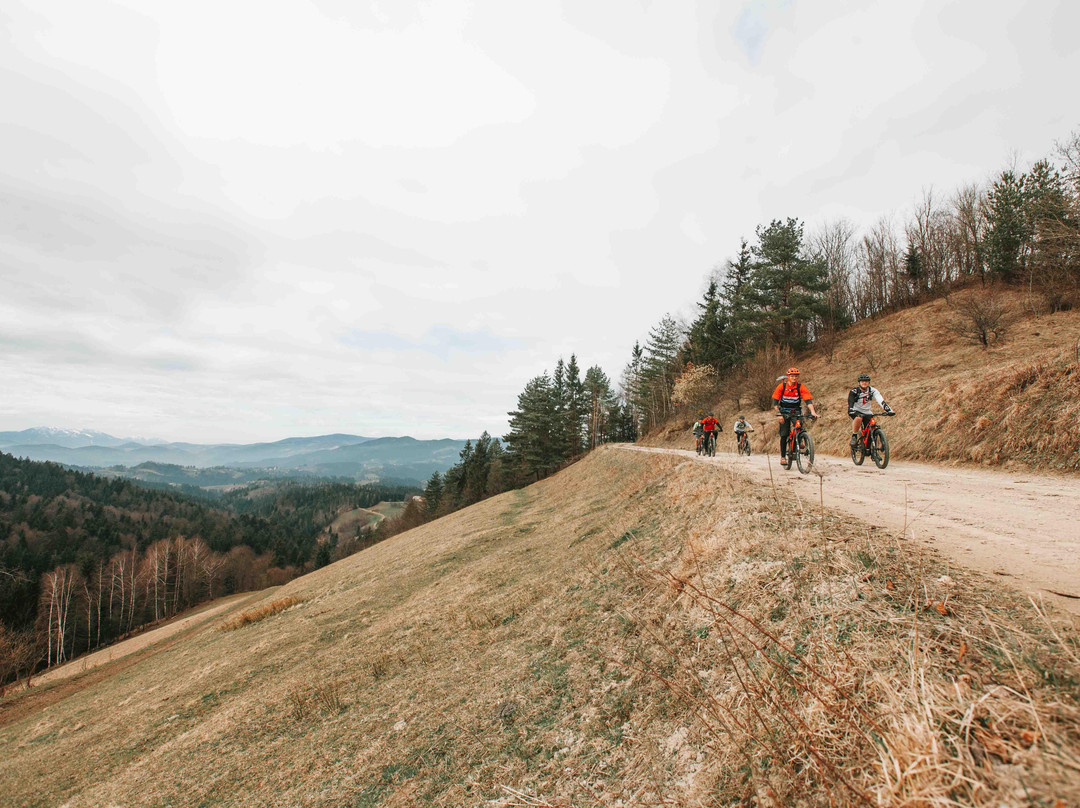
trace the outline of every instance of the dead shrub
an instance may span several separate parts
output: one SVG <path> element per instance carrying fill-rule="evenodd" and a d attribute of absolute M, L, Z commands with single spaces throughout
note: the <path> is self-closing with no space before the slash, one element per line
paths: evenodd
<path fill-rule="evenodd" d="M 785 372 L 787 368 L 794 364 L 794 356 L 791 352 L 775 347 L 767 347 L 757 351 L 753 357 L 744 364 L 740 374 L 744 395 L 760 409 L 767 410 L 772 407 L 772 395 L 778 382 L 777 377 Z"/>
<path fill-rule="evenodd" d="M 956 314 L 955 319 L 945 325 L 946 330 L 976 344 L 980 344 L 985 348 L 1003 341 L 1011 324 L 1016 321 L 1016 314 L 1002 296 L 993 290 L 980 294 L 974 293 L 958 302 L 950 303 Z"/>
<path fill-rule="evenodd" d="M 716 369 L 709 365 L 696 366 L 692 364 L 688 364 L 683 372 L 675 381 L 672 394 L 672 401 L 676 406 L 692 408 L 699 407 L 708 407 L 718 397 L 718 377 Z"/>
<path fill-rule="evenodd" d="M 298 688 L 290 691 L 288 698 L 288 702 L 293 718 L 298 721 L 304 720 L 309 712 L 310 706 L 308 697 Z"/>
<path fill-rule="evenodd" d="M 317 687 L 314 692 L 314 697 L 315 701 L 326 714 L 334 714 L 342 712 L 346 706 L 341 694 L 341 690 L 339 686 L 336 682 L 329 682 Z"/>
<path fill-rule="evenodd" d="M 836 329 L 830 328 L 826 328 L 820 336 L 816 339 L 815 345 L 820 352 L 826 364 L 830 365 L 834 362 L 836 348 L 840 340 Z"/>
<path fill-rule="evenodd" d="M 258 622 L 304 601 L 306 599 L 290 596 L 246 611 L 226 621 L 219 627 L 219 631 L 231 631 Z"/>

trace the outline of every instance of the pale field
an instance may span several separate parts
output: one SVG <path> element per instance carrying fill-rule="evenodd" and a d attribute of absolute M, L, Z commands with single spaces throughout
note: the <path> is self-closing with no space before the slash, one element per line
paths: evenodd
<path fill-rule="evenodd" d="M 378 503 L 371 508 L 359 508 L 347 511 L 339 515 L 331 524 L 328 529 L 340 535 L 351 535 L 357 528 L 376 524 L 386 518 L 393 518 L 400 515 L 404 511 L 405 503 L 384 501 Z"/>
<path fill-rule="evenodd" d="M 724 468 L 679 457 L 604 449 L 553 477 L 404 533 L 268 593 L 264 603 L 295 596 L 303 602 L 240 630 L 220 631 L 215 620 L 115 673 L 101 678 L 36 712 L 16 710 L 21 693 L 0 702 L 0 781 L 5 806 L 222 806 L 704 805 L 1072 805 L 1080 803 L 1080 651 L 1076 619 L 1051 609 L 1044 615 L 1022 597 L 945 561 L 916 542 L 779 495 Z"/>

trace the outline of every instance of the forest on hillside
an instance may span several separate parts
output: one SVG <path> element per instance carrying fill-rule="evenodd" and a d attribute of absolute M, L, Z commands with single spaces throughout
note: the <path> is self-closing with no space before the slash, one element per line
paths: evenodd
<path fill-rule="evenodd" d="M 286 582 L 318 565 L 321 534 L 341 510 L 368 507 L 385 500 L 400 500 L 419 492 L 408 486 L 284 482 L 235 490 L 211 503 L 172 492 L 148 488 L 126 480 L 111 479 L 0 453 L 0 682 L 37 665 L 62 662 L 209 599 Z"/>

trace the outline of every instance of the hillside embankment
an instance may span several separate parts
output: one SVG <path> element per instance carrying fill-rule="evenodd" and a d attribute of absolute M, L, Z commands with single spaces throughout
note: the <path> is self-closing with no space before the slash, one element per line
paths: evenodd
<path fill-rule="evenodd" d="M 1080 311 L 1034 315 L 1029 298 L 1019 291 L 988 291 L 972 288 L 888 316 L 862 321 L 842 333 L 831 353 L 820 350 L 785 360 L 763 375 L 770 390 L 791 360 L 796 363 L 822 417 L 812 428 L 817 451 L 847 457 L 851 421 L 847 416 L 847 395 L 861 373 L 866 372 L 899 416 L 882 421 L 895 459 L 1075 472 L 1080 470 Z M 778 454 L 777 421 L 756 402 L 753 385 L 729 384 L 728 395 L 713 406 L 727 431 L 738 414 L 745 414 L 755 429 L 753 449 Z M 985 348 L 955 330 L 971 321 L 964 311 L 966 302 L 995 300 L 1004 313 L 1005 337 Z M 692 449 L 689 436 L 694 414 L 687 412 L 644 440 L 648 445 Z"/>
<path fill-rule="evenodd" d="M 604 448 L 555 476 L 411 530 L 270 592 L 254 621 L 232 631 L 217 623 L 195 629 L 107 677 L 109 666 L 95 669 L 93 682 L 38 712 L 18 711 L 19 692 L 0 702 L 0 780 L 6 804 L 32 806 L 168 805 L 443 806 L 478 805 L 1072 805 L 1080 802 L 1080 627 L 1074 617 L 1035 605 L 986 577 L 949 565 L 931 549 L 837 513 L 780 497 L 723 466 L 674 456 Z"/>
<path fill-rule="evenodd" d="M 760 454 L 747 457 L 720 450 L 714 458 L 700 457 L 688 450 L 627 446 L 626 450 L 676 453 L 702 463 L 718 464 L 734 470 L 761 486 L 776 486 L 777 497 L 800 504 L 823 503 L 825 507 L 848 514 L 870 525 L 927 545 L 958 564 L 1004 578 L 1004 582 L 1038 598 L 1045 598 L 1058 607 L 1080 615 L 1080 530 L 1076 525 L 1080 507 L 1080 478 L 978 468 L 946 468 L 935 464 L 893 461 L 883 473 L 869 459 L 859 468 L 848 459 L 818 455 L 811 475 L 781 469 L 776 458 Z"/>

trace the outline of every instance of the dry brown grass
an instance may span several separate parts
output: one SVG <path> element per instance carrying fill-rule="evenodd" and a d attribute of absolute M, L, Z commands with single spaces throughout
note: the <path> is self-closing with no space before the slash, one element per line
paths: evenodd
<path fill-rule="evenodd" d="M 950 304 L 941 300 L 858 324 L 843 333 L 830 358 L 816 352 L 796 358 L 805 384 L 812 390 L 822 420 L 812 427 L 817 451 L 846 457 L 851 423 L 846 410 L 847 395 L 860 372 L 869 372 L 899 416 L 882 420 L 895 459 L 1002 466 L 1015 465 L 1063 471 L 1080 470 L 1080 395 L 1080 311 L 1033 315 L 1026 295 L 1020 292 L 992 292 L 1014 315 L 1006 339 L 985 348 L 953 332 L 959 306 L 985 293 L 978 288 L 954 292 Z M 776 419 L 753 404 L 759 384 L 742 395 L 742 409 L 756 429 L 754 449 L 778 452 Z M 657 445 L 692 449 L 688 423 L 670 423 L 646 442 Z M 739 410 L 727 394 L 715 403 L 725 425 L 724 441 Z M 779 376 L 786 368 L 782 362 L 761 371 L 762 378 Z"/>
<path fill-rule="evenodd" d="M 511 492 L 399 536 L 286 585 L 281 593 L 306 600 L 241 632 L 202 630 L 162 653 L 0 729 L 0 782 L 13 805 L 174 805 L 437 806 L 848 805 L 1007 805 L 1074 804 L 1080 800 L 1077 625 L 1062 615 L 1042 615 L 1019 597 L 947 566 L 903 538 L 871 533 L 852 521 L 776 503 L 771 495 L 716 467 L 669 456 L 606 449 L 527 490 Z"/>
<path fill-rule="evenodd" d="M 263 620 L 271 616 L 279 613 L 291 607 L 302 603 L 304 599 L 293 596 L 289 596 L 245 611 L 225 621 L 218 627 L 218 631 L 232 631 Z"/>

